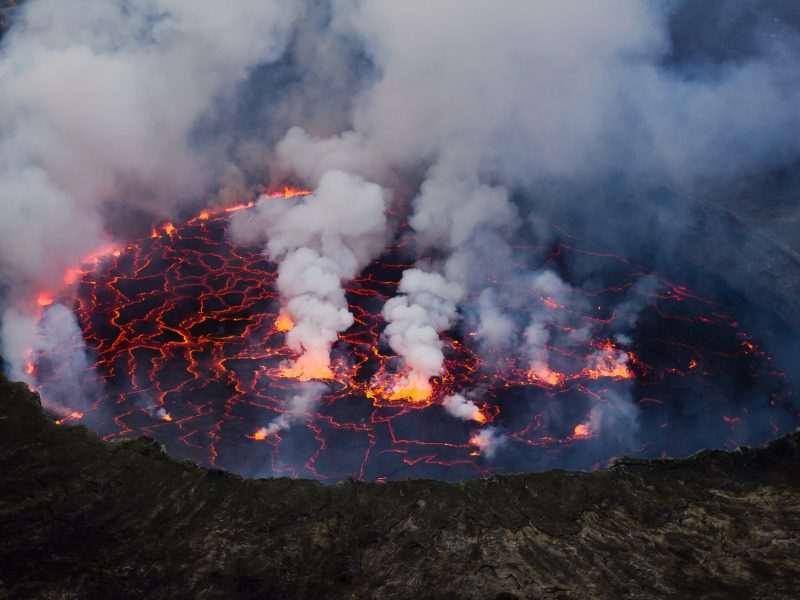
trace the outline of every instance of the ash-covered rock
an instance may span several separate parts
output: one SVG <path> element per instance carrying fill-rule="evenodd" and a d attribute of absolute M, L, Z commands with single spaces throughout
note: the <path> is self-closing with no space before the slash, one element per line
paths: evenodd
<path fill-rule="evenodd" d="M 553 472 L 509 476 L 452 484 L 421 480 L 380 484 L 350 482 L 333 486 L 298 479 L 246 480 L 174 460 L 148 439 L 108 444 L 83 427 L 56 426 L 41 410 L 37 397 L 21 385 L 0 381 L 0 598 L 618 598 L 624 597 L 777 598 L 800 597 L 800 433 L 784 437 L 761 449 L 701 453 L 689 459 L 656 461 L 623 459 L 599 474 Z"/>

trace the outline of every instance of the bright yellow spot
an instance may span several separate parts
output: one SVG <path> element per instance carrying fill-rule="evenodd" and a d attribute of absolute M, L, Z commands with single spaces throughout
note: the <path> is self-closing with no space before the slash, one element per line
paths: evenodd
<path fill-rule="evenodd" d="M 531 379 L 553 386 L 562 385 L 566 379 L 566 375 L 562 373 L 552 370 L 545 366 L 533 368 L 529 375 Z"/>
<path fill-rule="evenodd" d="M 44 292 L 43 292 L 38 295 L 37 300 L 37 304 L 41 307 L 45 307 L 53 304 L 54 300 L 52 296 Z"/>
<path fill-rule="evenodd" d="M 294 322 L 290 316 L 285 311 L 281 310 L 275 322 L 275 326 L 277 331 L 283 332 L 287 332 L 291 330 L 294 326 Z"/>
<path fill-rule="evenodd" d="M 582 423 L 575 426 L 573 434 L 573 437 L 577 439 L 583 438 L 587 438 L 592 436 L 592 432 L 588 425 Z"/>
<path fill-rule="evenodd" d="M 326 354 L 308 352 L 299 357 L 294 363 L 281 368 L 281 376 L 306 381 L 314 379 L 331 379 L 333 374 L 330 368 L 329 360 L 329 356 Z"/>
<path fill-rule="evenodd" d="M 612 347 L 605 350 L 607 351 L 600 356 L 595 358 L 595 363 L 593 367 L 588 367 L 583 370 L 581 374 L 592 379 L 597 379 L 603 377 L 621 379 L 632 379 L 634 376 L 627 363 L 630 357 L 627 353 L 615 349 Z"/>
<path fill-rule="evenodd" d="M 633 374 L 627 366 L 623 364 L 610 365 L 608 364 L 599 364 L 595 369 L 584 369 L 584 375 L 592 379 L 597 379 L 603 377 L 621 379 L 629 379 L 633 378 Z"/>
<path fill-rule="evenodd" d="M 430 399 L 432 392 L 432 387 L 428 378 L 414 371 L 401 378 L 396 384 L 391 387 L 385 395 L 390 400 L 405 400 L 412 403 L 423 403 Z"/>
<path fill-rule="evenodd" d="M 281 191 L 272 192 L 266 195 L 270 198 L 290 198 L 309 195 L 313 192 L 307 189 L 292 187 L 294 186 L 284 186 Z"/>

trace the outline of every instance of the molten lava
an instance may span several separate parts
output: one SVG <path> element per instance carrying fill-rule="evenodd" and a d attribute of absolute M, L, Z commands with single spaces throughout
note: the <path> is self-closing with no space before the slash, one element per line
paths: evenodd
<path fill-rule="evenodd" d="M 327 380 L 333 378 L 333 372 L 331 369 L 327 353 L 306 352 L 302 355 L 292 362 L 288 362 L 279 370 L 282 377 L 303 381 L 320 380 Z M 276 331 L 282 331 L 278 325 L 276 320 Z"/>
<path fill-rule="evenodd" d="M 294 326 L 294 322 L 285 310 L 281 310 L 276 319 L 275 323 L 275 327 L 277 331 L 285 333 L 291 330 Z"/>
<path fill-rule="evenodd" d="M 276 287 L 276 266 L 257 248 L 232 245 L 226 233 L 229 214 L 254 207 L 252 201 L 216 211 L 207 209 L 180 227 L 167 222 L 144 239 L 94 258 L 73 275 L 78 284 L 55 298 L 43 293 L 36 301 L 44 313 L 54 301 L 72 302 L 94 363 L 84 377 L 93 401 L 89 409 L 59 417 L 58 424 L 79 419 L 109 439 L 146 434 L 160 440 L 174 455 L 248 475 L 282 475 L 312 477 L 333 481 L 348 477 L 383 480 L 413 476 L 460 479 L 498 472 L 558 467 L 587 469 L 615 454 L 683 455 L 713 443 L 733 445 L 794 427 L 798 416 L 789 410 L 787 380 L 729 310 L 663 280 L 640 317 L 632 347 L 623 349 L 610 340 L 615 308 L 647 269 L 609 253 L 562 243 L 550 255 L 549 264 L 579 257 L 609 281 L 597 290 L 577 288 L 590 302 L 593 314 L 572 316 L 597 334 L 595 339 L 572 347 L 547 346 L 552 360 L 532 367 L 526 357 L 499 355 L 486 363 L 475 350 L 475 334 L 450 331 L 443 335 L 445 366 L 442 376 L 427 379 L 407 373 L 382 339 L 382 304 L 395 295 L 401 274 L 417 258 L 401 245 L 391 247 L 345 288 L 355 322 L 335 343 L 330 357 L 307 352 L 300 361 L 285 342 L 295 323 L 281 307 Z M 41 352 L 31 357 L 30 368 L 44 397 L 59 390 L 61 379 L 51 355 Z M 458 419 L 442 409 L 444 398 L 470 391 L 479 400 L 474 411 Z M 311 408 L 298 411 L 288 405 L 312 379 L 325 382 L 323 395 Z M 573 310 L 549 298 L 541 299 L 549 313 Z M 308 191 L 289 188 L 271 196 L 304 196 Z M 553 324 L 552 328 L 568 334 L 571 326 Z M 523 262 L 519 269 L 542 267 Z"/>
<path fill-rule="evenodd" d="M 581 423 L 581 424 L 576 425 L 573 431 L 573 438 L 577 439 L 581 439 L 591 437 L 592 433 L 590 427 L 586 424 Z"/>
<path fill-rule="evenodd" d="M 45 307 L 50 305 L 54 303 L 54 298 L 50 295 L 44 292 L 43 292 L 38 295 L 36 302 L 39 307 Z"/>

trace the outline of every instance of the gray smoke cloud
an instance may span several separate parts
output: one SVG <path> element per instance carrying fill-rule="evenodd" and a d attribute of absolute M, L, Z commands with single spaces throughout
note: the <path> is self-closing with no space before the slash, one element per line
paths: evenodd
<path fill-rule="evenodd" d="M 310 412 L 315 408 L 326 389 L 325 385 L 315 382 L 308 382 L 303 384 L 303 388 L 300 393 L 291 396 L 285 404 L 285 411 L 275 418 L 265 427 L 260 428 L 257 432 L 259 436 L 266 436 L 279 434 L 290 429 L 294 424 L 311 418 Z"/>
<path fill-rule="evenodd" d="M 512 299 L 512 290 L 527 285 L 530 293 L 561 297 L 580 313 L 580 298 L 552 271 L 515 272 L 512 239 L 526 228 L 532 199 L 552 181 L 591 183 L 620 174 L 691 186 L 696 182 L 789 163 L 800 156 L 797 68 L 800 44 L 796 30 L 768 36 L 769 18 L 755 19 L 733 61 L 720 58 L 703 40 L 687 3 L 614 0 L 600 4 L 573 0 L 493 3 L 469 0 L 340 3 L 236 0 L 222 4 L 205 0 L 114 2 L 28 0 L 4 39 L 0 59 L 0 179 L 0 273 L 8 289 L 2 333 L 3 355 L 14 373 L 22 373 L 37 291 L 59 289 L 65 269 L 126 234 L 125 223 L 141 218 L 148 224 L 175 215 L 196 200 L 219 201 L 282 177 L 296 178 L 317 191 L 304 201 L 261 200 L 252 220 L 233 223 L 237 239 L 266 240 L 266 253 L 280 263 L 279 285 L 285 308 L 295 323 L 287 342 L 300 355 L 324 363 L 337 336 L 352 323 L 341 285 L 381 251 L 391 231 L 384 212 L 394 201 L 412 198 L 409 220 L 415 242 L 428 254 L 402 277 L 397 296 L 385 304 L 386 340 L 406 365 L 399 386 L 422 388 L 443 369 L 441 333 L 475 314 L 476 338 L 486 352 L 525 351 L 533 367 L 547 367 L 549 341 L 560 317 Z M 755 10 L 750 3 L 726 3 L 728 22 Z M 576 328 L 573 343 L 580 344 L 590 332 Z M 624 347 L 629 324 L 615 332 Z M 678 53 L 678 41 L 697 52 Z"/>
<path fill-rule="evenodd" d="M 338 14 L 364 42 L 377 64 L 379 75 L 354 106 L 352 129 L 327 138 L 294 127 L 277 148 L 280 164 L 309 179 L 329 168 L 341 168 L 382 181 L 388 172 L 421 163 L 430 165 L 408 220 L 422 245 L 438 249 L 439 259 L 405 273 L 397 297 L 386 303 L 387 339 L 418 380 L 440 373 L 442 361 L 439 333 L 455 324 L 464 299 L 478 297 L 479 341 L 510 346 L 520 337 L 486 288 L 498 263 L 510 253 L 507 242 L 518 212 L 509 199 L 510 191 L 522 187 L 534 193 L 540 183 L 555 178 L 587 180 L 623 171 L 628 175 L 685 183 L 703 177 L 723 177 L 755 165 L 774 164 L 798 155 L 796 96 L 800 83 L 796 77 L 797 37 L 764 43 L 760 52 L 719 68 L 695 68 L 690 75 L 667 65 L 671 47 L 669 17 L 674 5 L 624 1 L 601 5 L 578 2 L 515 2 L 499 7 L 482 2 L 439 2 L 434 5 L 414 1 L 401 3 L 350 3 Z M 522 335 L 532 370 L 548 377 L 548 343 L 557 314 L 536 309 Z M 589 369 L 620 367 L 628 356 L 621 350 L 602 350 L 591 357 Z M 570 289 L 551 271 L 534 277 L 552 290 L 531 290 L 551 296 L 569 296 Z M 403 288 L 416 274 L 437 285 L 421 291 L 422 303 Z M 462 294 L 437 294 L 445 285 L 458 286 Z M 590 332 L 585 329 L 571 333 L 576 344 Z M 495 243 L 479 243 L 487 236 Z"/>
<path fill-rule="evenodd" d="M 127 215 L 145 213 L 153 220 L 175 215 L 183 202 L 202 195 L 224 165 L 208 163 L 209 154 L 192 144 L 193 129 L 204 115 L 229 98 L 254 66 L 281 57 L 295 13 L 292 3 L 234 0 L 223 7 L 212 1 L 70 2 L 36 0 L 24 3 L 3 43 L 0 65 L 0 199 L 4 210 L 0 225 L 0 273 L 11 291 L 6 302 L 15 308 L 3 320 L 3 356 L 17 375 L 22 369 L 30 327 L 20 327 L 35 309 L 29 305 L 38 290 L 59 291 L 65 271 L 114 240 L 114 224 Z"/>
<path fill-rule="evenodd" d="M 330 376 L 330 350 L 338 335 L 353 324 L 354 318 L 348 308 L 342 282 L 354 278 L 386 244 L 386 193 L 377 185 L 341 171 L 329 171 L 322 176 L 315 193 L 303 198 L 272 198 L 265 195 L 259 200 L 255 214 L 239 214 L 232 219 L 231 232 L 235 240 L 250 243 L 267 238 L 266 254 L 279 264 L 277 283 L 284 303 L 285 311 L 293 324 L 287 336 L 287 344 L 300 355 L 287 372 L 302 379 Z"/>

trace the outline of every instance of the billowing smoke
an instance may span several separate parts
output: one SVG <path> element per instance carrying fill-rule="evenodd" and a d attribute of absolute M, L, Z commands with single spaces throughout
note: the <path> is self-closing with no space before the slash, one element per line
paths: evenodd
<path fill-rule="evenodd" d="M 403 273 L 398 289 L 401 295 L 389 300 L 384 307 L 383 314 L 387 322 L 385 333 L 391 348 L 401 356 L 410 370 L 393 388 L 391 395 L 397 399 L 407 397 L 415 400 L 427 398 L 431 391 L 429 378 L 442 373 L 444 358 L 439 334 L 454 325 L 457 315 L 457 305 L 465 293 L 457 283 L 448 282 L 441 274 L 411 268 Z"/>
<path fill-rule="evenodd" d="M 58 383 L 45 396 L 49 410 L 62 417 L 74 412 L 80 413 L 89 406 L 91 399 L 84 396 L 88 392 L 97 392 L 98 388 L 87 384 L 83 379 L 88 371 L 90 363 L 83 342 L 82 333 L 75 320 L 72 310 L 60 304 L 54 304 L 45 308 L 41 317 L 37 319 L 14 308 L 8 308 L 3 316 L 4 330 L 2 352 L 4 356 L 19 357 L 22 363 L 10 362 L 8 375 L 13 379 L 26 382 L 35 388 L 37 383 L 32 370 L 33 362 L 41 355 L 47 355 L 48 362 L 47 368 L 56 375 Z"/>
<path fill-rule="evenodd" d="M 380 74 L 353 109 L 353 129 L 322 139 L 310 132 L 292 128 L 277 150 L 282 166 L 310 179 L 335 166 L 381 180 L 390 172 L 427 161 L 431 166 L 416 198 L 410 221 L 419 242 L 435 256 L 404 276 L 399 295 L 385 306 L 388 344 L 404 358 L 413 375 L 412 387 L 441 370 L 441 344 L 436 333 L 453 326 L 459 317 L 453 307 L 474 296 L 487 323 L 480 325 L 480 338 L 507 344 L 514 336 L 510 322 L 493 306 L 486 285 L 506 256 L 518 209 L 509 201 L 509 190 L 523 187 L 535 191 L 539 183 L 556 178 L 586 180 L 617 172 L 684 182 L 711 175 L 724 176 L 752 165 L 797 155 L 798 141 L 787 134 L 796 124 L 796 112 L 786 92 L 799 86 L 787 58 L 795 39 L 766 46 L 749 60 L 708 73 L 698 69 L 689 77 L 664 63 L 670 52 L 667 9 L 645 2 L 619 2 L 595 7 L 578 2 L 506 4 L 502 10 L 484 3 L 441 2 L 434 5 L 411 3 L 357 3 L 340 10 L 340 18 L 368 45 Z M 552 319 L 545 310 L 534 310 L 523 335 L 533 370 L 547 378 L 547 348 Z M 557 275 L 543 272 L 539 282 L 557 286 Z M 406 293 L 415 280 L 431 285 Z"/>
<path fill-rule="evenodd" d="M 488 459 L 492 459 L 498 450 L 506 443 L 507 439 L 499 430 L 497 427 L 489 426 L 480 430 L 470 441 L 473 445 L 477 447 L 480 453 Z"/>
<path fill-rule="evenodd" d="M 462 420 L 469 420 L 481 422 L 485 420 L 478 406 L 472 401 L 459 394 L 455 394 L 444 399 L 443 405 L 448 414 Z"/>
<path fill-rule="evenodd" d="M 0 64 L 0 113 L 4 114 L 0 138 L 0 196 L 4 210 L 0 225 L 0 266 L 14 310 L 5 314 L 3 326 L 4 357 L 16 375 L 24 368 L 26 351 L 17 340 L 16 318 L 28 319 L 32 309 L 28 302 L 39 290 L 58 291 L 66 271 L 119 236 L 132 233 L 124 228 L 132 220 L 152 221 L 175 215 L 181 205 L 200 196 L 225 173 L 226 164 L 211 160 L 214 149 L 202 149 L 191 141 L 199 122 L 220 103 L 228 101 L 253 67 L 281 57 L 294 16 L 293 3 L 234 0 L 222 9 L 213 1 L 78 2 L 64 3 L 57 0 L 36 0 L 24 3 L 4 39 Z"/>
<path fill-rule="evenodd" d="M 354 319 L 347 306 L 342 281 L 354 278 L 386 244 L 386 193 L 377 185 L 341 171 L 329 171 L 322 176 L 315 192 L 307 197 L 275 198 L 264 196 L 259 200 L 255 215 L 237 215 L 232 221 L 232 232 L 235 240 L 250 242 L 267 237 L 266 253 L 269 257 L 279 263 L 278 287 L 284 302 L 285 312 L 291 323 L 287 338 L 288 345 L 300 355 L 296 362 L 286 373 L 301 379 L 330 377 L 330 350 L 338 335 L 352 325 Z"/>
<path fill-rule="evenodd" d="M 292 396 L 288 401 L 284 411 L 277 417 L 271 421 L 268 425 L 257 430 L 256 437 L 265 437 L 271 435 L 275 435 L 290 429 L 294 423 L 310 419 L 311 417 L 310 413 L 318 403 L 326 388 L 323 384 L 314 382 L 309 382 L 304 384 L 303 389 L 300 393 Z"/>
<path fill-rule="evenodd" d="M 384 2 L 153 0 L 108 2 L 29 0 L 15 13 L 0 52 L 0 202 L 0 276 L 4 285 L 2 345 L 10 374 L 24 379 L 29 356 L 42 344 L 34 318 L 39 293 L 56 294 L 65 283 L 64 274 L 84 259 L 198 205 L 223 202 L 240 193 L 252 198 L 286 177 L 314 189 L 309 196 L 279 199 L 263 193 L 254 212 L 235 218 L 231 229 L 237 240 L 264 242 L 265 253 L 279 264 L 278 281 L 290 347 L 298 357 L 284 372 L 304 380 L 329 376 L 331 348 L 353 321 L 343 289 L 396 235 L 421 258 L 402 275 L 396 295 L 384 304 L 385 342 L 402 360 L 388 389 L 392 398 L 426 399 L 445 364 L 441 333 L 459 326 L 472 337 L 487 363 L 521 354 L 534 377 L 555 385 L 550 347 L 557 337 L 575 348 L 591 339 L 590 307 L 580 286 L 566 283 L 557 270 L 534 262 L 517 243 L 535 229 L 530 219 L 538 196 L 561 182 L 591 187 L 619 176 L 687 187 L 749 171 L 792 164 L 800 155 L 798 111 L 800 40 L 793 29 L 779 36 L 762 35 L 768 19 L 752 19 L 746 42 L 731 61 L 699 43 L 695 55 L 675 47 L 694 32 L 687 3 L 614 0 L 600 4 L 577 0 L 491 3 L 474 0 Z M 607 372 L 624 369 L 636 315 L 647 300 L 647 293 L 618 308 L 613 344 L 595 350 L 585 369 Z M 609 430 L 607 423 L 636 424 L 621 399 L 598 407 L 588 427 Z M 497 430 L 485 427 L 476 439 L 487 457 L 503 444 Z M 454 396 L 446 407 L 454 416 L 472 415 L 471 400 Z M 54 337 L 76 330 L 74 325 L 44 328 Z M 45 312 L 45 320 L 70 318 L 54 306 Z M 750 2 L 727 10 L 750 15 Z M 597 201 L 590 195 L 569 201 L 591 205 Z M 391 230 L 395 220 L 408 225 L 403 234 Z"/>

